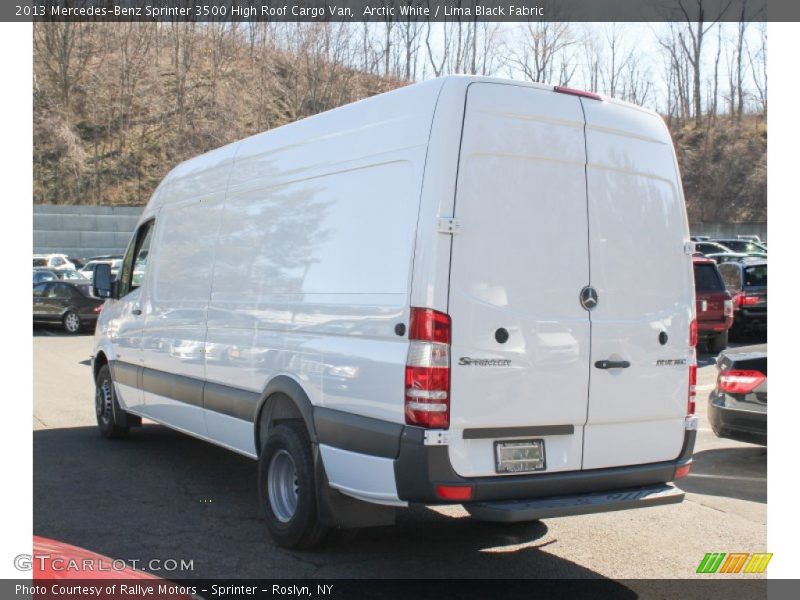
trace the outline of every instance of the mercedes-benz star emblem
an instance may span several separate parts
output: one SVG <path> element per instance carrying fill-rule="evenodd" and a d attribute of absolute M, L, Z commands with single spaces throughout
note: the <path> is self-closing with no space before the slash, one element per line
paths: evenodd
<path fill-rule="evenodd" d="M 590 286 L 586 286 L 581 290 L 580 297 L 580 302 L 583 308 L 587 310 L 591 310 L 597 306 L 598 302 L 598 296 L 596 290 Z"/>

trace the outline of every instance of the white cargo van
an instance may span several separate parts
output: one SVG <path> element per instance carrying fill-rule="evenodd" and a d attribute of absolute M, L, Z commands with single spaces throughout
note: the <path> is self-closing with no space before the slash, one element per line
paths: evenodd
<path fill-rule="evenodd" d="M 95 278 L 96 294 L 109 298 L 98 321 L 93 359 L 98 425 L 104 436 L 119 437 L 146 418 L 259 460 L 259 495 L 271 534 L 284 547 L 309 547 L 328 529 L 392 523 L 396 508 L 413 504 L 461 503 L 475 518 L 509 522 L 679 502 L 684 494 L 668 483 L 688 473 L 695 436 L 692 249 L 678 169 L 668 130 L 656 114 L 628 104 L 565 88 L 474 77 L 448 77 L 402 88 L 240 141 L 178 165 L 159 185 L 142 216 L 116 282 L 98 265 Z"/>

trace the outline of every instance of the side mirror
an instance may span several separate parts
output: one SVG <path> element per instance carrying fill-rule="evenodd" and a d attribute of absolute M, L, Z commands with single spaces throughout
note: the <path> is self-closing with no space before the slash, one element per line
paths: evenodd
<path fill-rule="evenodd" d="M 98 298 L 108 299 L 114 297 L 115 288 L 111 273 L 111 264 L 100 263 L 96 267 L 93 274 L 93 294 Z"/>

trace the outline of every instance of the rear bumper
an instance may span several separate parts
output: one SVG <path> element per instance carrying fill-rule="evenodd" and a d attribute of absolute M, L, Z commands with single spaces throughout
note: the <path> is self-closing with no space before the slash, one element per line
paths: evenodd
<path fill-rule="evenodd" d="M 737 326 L 749 329 L 766 329 L 767 325 L 767 311 L 764 309 L 739 309 L 735 315 L 735 322 Z"/>
<path fill-rule="evenodd" d="M 530 521 L 548 518 L 598 513 L 679 503 L 684 499 L 685 493 L 669 484 L 658 484 L 650 486 L 606 492 L 542 498 L 536 499 L 469 503 L 464 506 L 472 517 L 479 520 L 508 523 Z"/>
<path fill-rule="evenodd" d="M 484 502 L 518 500 L 530 501 L 535 499 L 617 492 L 627 492 L 666 483 L 673 480 L 677 468 L 691 461 L 696 434 L 696 430 L 687 430 L 680 454 L 672 461 L 620 467 L 529 475 L 499 476 L 472 478 L 464 478 L 455 473 L 450 463 L 447 446 L 424 445 L 424 430 L 416 427 L 404 427 L 401 437 L 399 453 L 394 462 L 394 467 L 398 496 L 402 500 L 412 503 L 436 504 L 453 502 L 440 499 L 435 492 L 438 485 L 471 486 L 473 502 Z"/>
<path fill-rule="evenodd" d="M 713 430 L 717 436 L 742 441 L 761 444 L 767 444 L 767 416 L 766 407 L 751 406 L 756 410 L 750 410 L 725 405 L 729 401 L 724 394 L 714 391 L 709 398 L 709 404 L 708 417 Z"/>

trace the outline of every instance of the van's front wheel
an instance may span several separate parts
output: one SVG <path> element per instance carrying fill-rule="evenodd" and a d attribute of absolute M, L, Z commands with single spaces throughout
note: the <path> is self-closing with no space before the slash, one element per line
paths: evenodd
<path fill-rule="evenodd" d="M 95 402 L 97 423 L 100 433 L 105 437 L 111 439 L 118 439 L 123 438 L 128 434 L 129 428 L 116 425 L 114 421 L 114 411 L 120 411 L 121 409 L 118 404 L 115 395 L 113 383 L 108 365 L 104 365 L 99 370 L 96 381 Z"/>
<path fill-rule="evenodd" d="M 271 430 L 259 459 L 259 498 L 264 509 L 269 532 L 279 546 L 295 549 L 309 548 L 317 544 L 326 532 L 326 527 L 319 522 L 317 512 L 317 501 L 314 476 L 314 468 L 310 442 L 304 427 L 301 423 L 288 422 L 279 425 Z"/>

